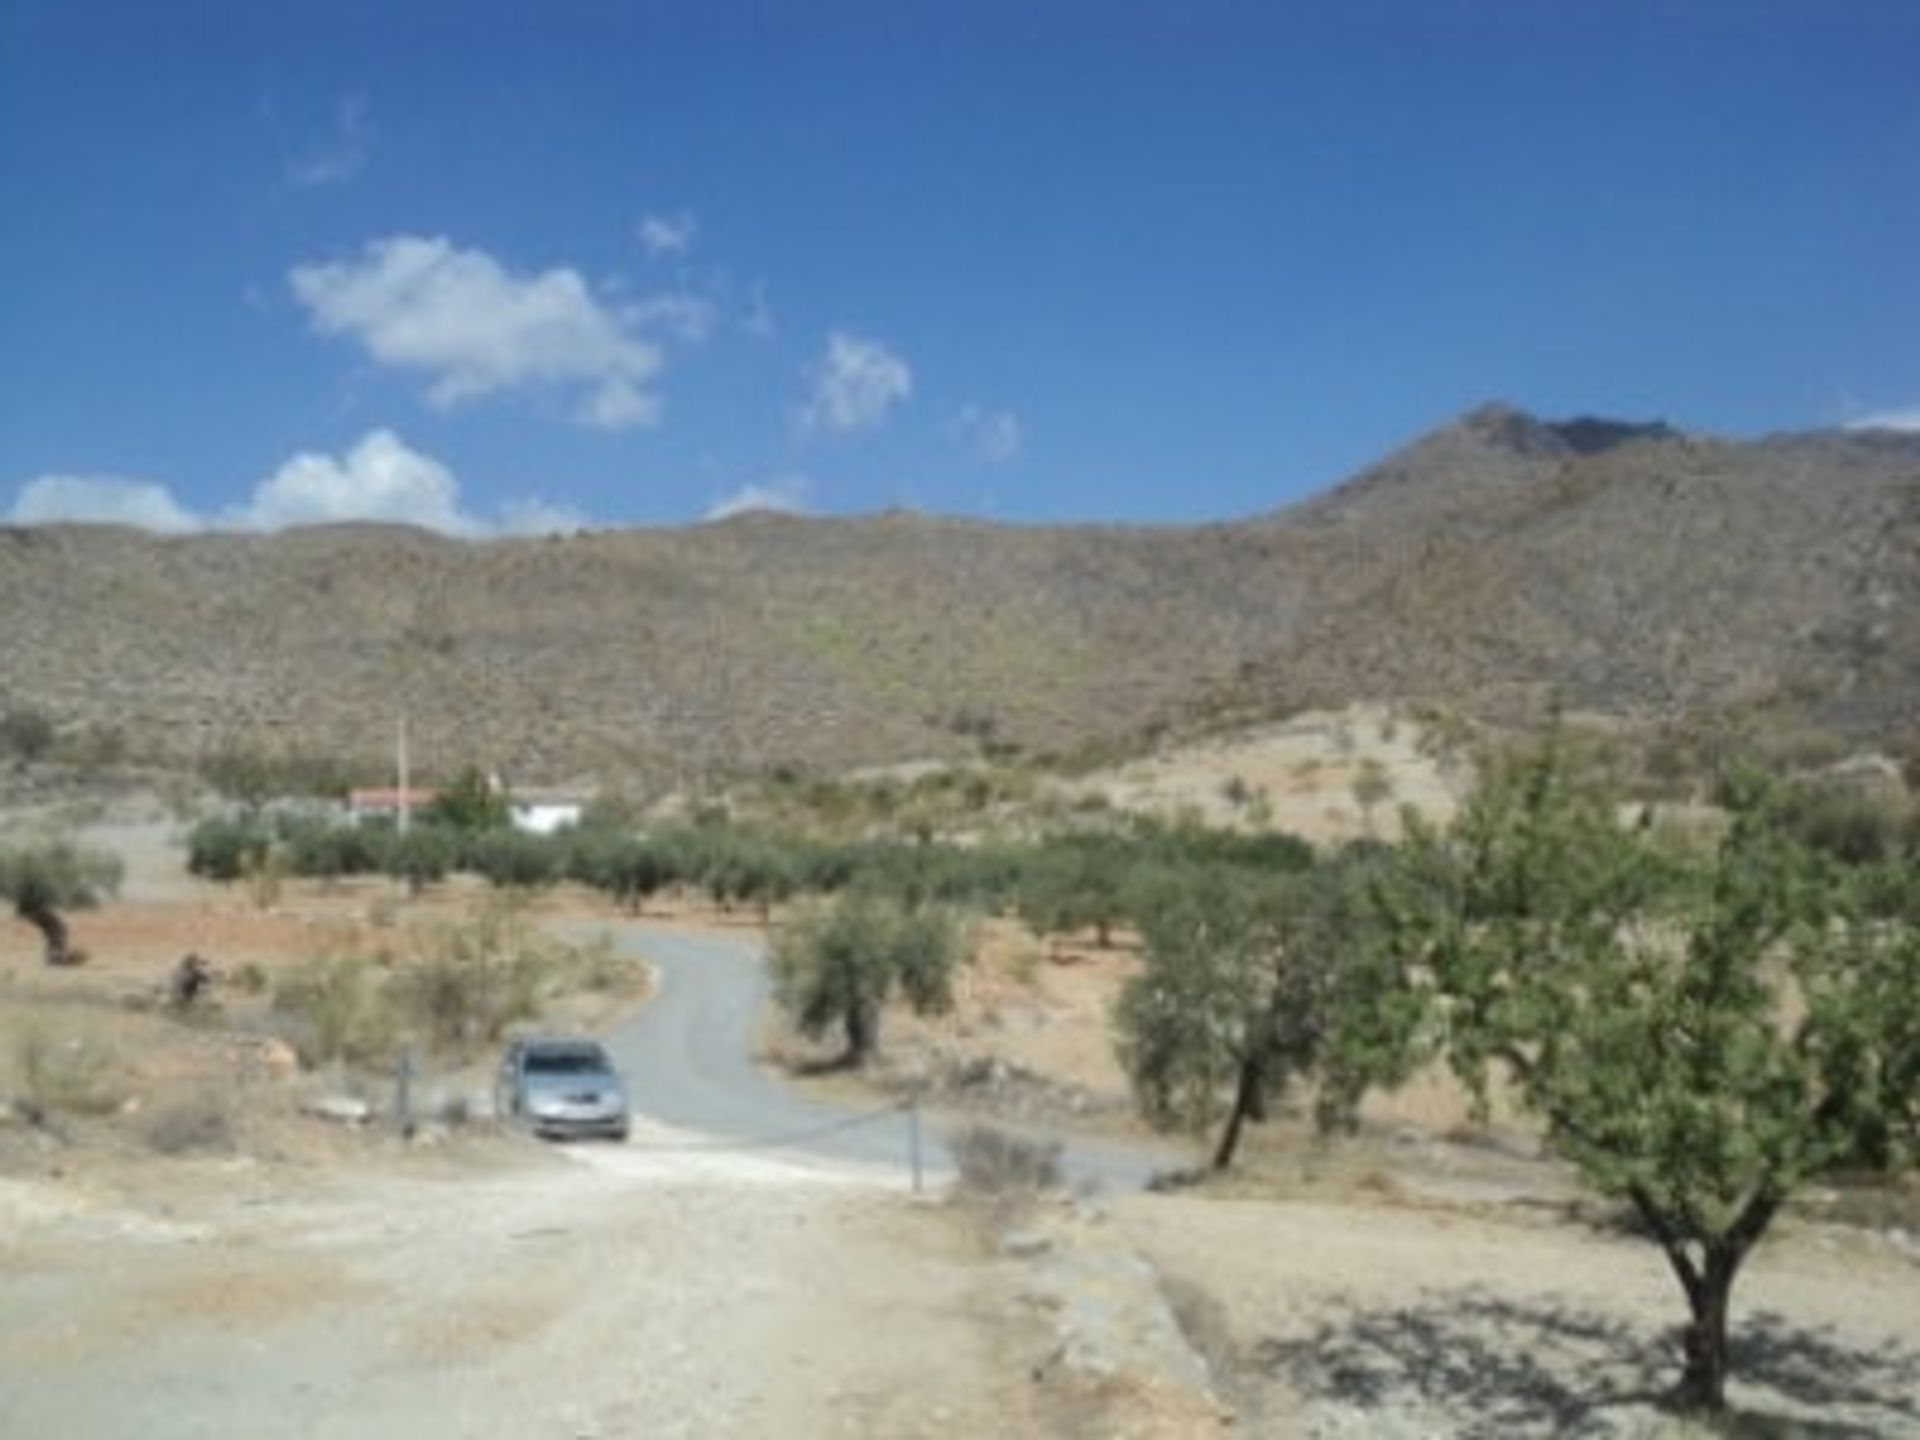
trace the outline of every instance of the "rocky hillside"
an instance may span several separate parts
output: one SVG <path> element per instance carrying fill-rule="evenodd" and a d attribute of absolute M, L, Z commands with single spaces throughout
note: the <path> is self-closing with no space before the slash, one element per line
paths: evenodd
<path fill-rule="evenodd" d="M 1638 714 L 1787 697 L 1843 728 L 1884 732 L 1920 717 L 1920 435 L 1821 432 L 1740 444 L 1591 419 L 1554 424 L 1489 406 L 1429 435 L 1306 505 L 1237 523 L 1188 528 L 1021 528 L 894 514 L 841 521 L 758 515 L 694 528 L 471 543 L 385 526 L 162 538 L 104 526 L 0 530 L 0 703 L 40 707 L 64 727 L 115 726 L 136 748 L 190 757 L 225 745 L 367 759 L 386 754 L 404 712 L 428 769 L 475 761 L 541 781 L 789 760 L 832 765 L 971 752 L 984 736 L 1055 753 L 1229 708 L 1251 715 L 1364 698 L 1438 699 L 1472 708 L 1518 689 L 1553 685 L 1578 706 Z"/>

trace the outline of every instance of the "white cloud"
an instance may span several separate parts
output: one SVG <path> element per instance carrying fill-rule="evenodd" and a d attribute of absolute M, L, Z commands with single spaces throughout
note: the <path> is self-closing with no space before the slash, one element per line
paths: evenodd
<path fill-rule="evenodd" d="M 377 429 L 364 436 L 341 458 L 307 452 L 294 455 L 258 486 L 248 507 L 229 518 L 241 528 L 273 530 L 292 526 L 358 520 L 412 524 L 451 534 L 473 534 L 481 527 L 459 509 L 459 486 L 450 470 L 434 459 L 411 449 L 389 429 Z"/>
<path fill-rule="evenodd" d="M 713 334 L 718 311 L 715 302 L 685 291 L 658 293 L 638 301 L 624 310 L 623 314 L 635 327 L 666 332 L 685 343 L 702 344 Z"/>
<path fill-rule="evenodd" d="M 44 475 L 22 484 L 8 518 L 14 525 L 35 525 L 65 522 L 125 524 L 160 533 L 179 533 L 199 528 L 200 520 L 178 504 L 165 486 L 152 482 L 100 476 Z"/>
<path fill-rule="evenodd" d="M 749 484 L 713 503 L 703 518 L 709 523 L 752 512 L 770 512 L 786 514 L 806 514 L 805 496 L 808 486 L 804 476 L 787 475 L 759 484 Z"/>
<path fill-rule="evenodd" d="M 1876 412 L 1845 422 L 1848 430 L 1862 430 L 1875 429 L 1899 431 L 1920 431 L 1920 405 Z"/>
<path fill-rule="evenodd" d="M 546 501 L 538 496 L 509 502 L 502 506 L 494 529 L 495 533 L 514 536 L 535 536 L 568 532 L 589 528 L 593 523 L 578 507 Z"/>
<path fill-rule="evenodd" d="M 576 419 L 612 429 L 654 422 L 659 400 L 645 388 L 662 367 L 659 348 L 635 334 L 633 321 L 605 309 L 576 270 L 563 267 L 528 276 L 515 275 L 484 251 L 456 249 L 447 239 L 400 235 L 370 242 L 357 260 L 296 266 L 289 279 L 295 296 L 307 307 L 318 332 L 355 338 L 381 364 L 429 375 L 428 400 L 442 407 L 505 390 L 528 388 L 585 388 Z"/>
<path fill-rule="evenodd" d="M 533 497 L 509 502 L 490 518 L 463 508 L 458 481 L 446 465 L 408 446 L 399 436 L 384 428 L 369 432 L 340 457 L 306 451 L 293 456 L 258 484 L 248 502 L 209 520 L 182 506 L 165 486 L 151 482 L 100 477 L 42 476 L 22 485 L 9 517 L 12 524 L 31 525 L 66 521 L 127 524 L 164 534 L 213 529 L 271 531 L 304 525 L 365 521 L 414 525 L 457 537 L 480 538 L 496 535 L 536 535 L 583 528 L 590 522 L 577 510 Z"/>
<path fill-rule="evenodd" d="M 830 335 L 826 351 L 812 372 L 812 390 L 801 412 L 802 428 L 845 433 L 879 425 L 892 407 L 907 400 L 912 390 L 911 370 L 906 361 L 879 342 L 836 331 Z"/>
<path fill-rule="evenodd" d="M 638 231 L 641 244 L 650 256 L 657 258 L 680 257 L 690 253 L 698 233 L 697 221 L 689 212 L 682 211 L 667 215 L 648 215 L 641 222 Z"/>
<path fill-rule="evenodd" d="M 288 166 L 287 177 L 292 184 L 306 189 L 343 184 L 357 177 L 366 165 L 373 135 L 367 100 L 362 96 L 346 96 L 337 103 L 332 129 L 326 137 Z"/>
<path fill-rule="evenodd" d="M 948 441 L 980 464 L 996 465 L 1010 462 L 1020 454 L 1024 440 L 1023 427 L 1018 417 L 1009 411 L 991 411 L 969 402 L 957 412 L 947 427 Z"/>

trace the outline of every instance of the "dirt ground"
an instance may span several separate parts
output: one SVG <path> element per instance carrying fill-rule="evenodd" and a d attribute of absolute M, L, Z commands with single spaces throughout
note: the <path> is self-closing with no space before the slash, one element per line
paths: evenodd
<path fill-rule="evenodd" d="M 1618 1232 L 1519 1125 L 1469 1129 L 1457 1094 L 1437 1079 L 1375 1106 L 1360 1139 L 1327 1149 L 1293 1116 L 1255 1129 L 1234 1182 L 979 1222 L 970 1212 L 903 1193 L 900 1179 L 705 1150 L 643 1124 L 633 1146 L 544 1147 L 473 1124 L 407 1147 L 376 1125 L 345 1127 L 302 1113 L 301 1097 L 337 1083 L 268 1047 L 243 996 L 207 1022 L 185 1023 L 154 1004 L 169 965 L 193 948 L 234 976 L 249 964 L 271 974 L 320 948 L 466 913 L 479 892 L 452 884 L 415 905 L 381 882 L 255 894 L 192 882 L 160 831 L 128 825 L 128 900 L 74 919 L 92 963 L 73 973 L 43 970 L 30 928 L 0 924 L 0 1075 L 13 1089 L 26 1036 L 71 1080 L 74 1109 L 52 1128 L 0 1113 L 0 1435 L 633 1435 L 1370 1435 L 1681 1434 L 1647 1403 L 1673 1377 L 1680 1294 L 1651 1244 Z M 1920 1435 L 1920 1199 L 1910 1192 L 1866 1224 L 1838 1223 L 1851 1201 L 1815 1195 L 1754 1257 L 1734 1296 L 1745 1434 Z M 990 928 L 955 1015 L 927 1022 L 888 1016 L 881 1085 L 943 1073 L 947 1114 L 1139 1136 L 1106 1036 L 1111 1000 L 1137 958 L 1125 945 L 1046 947 L 1005 926 Z M 1164 1298 L 1203 1375 L 1088 1340 Z M 655 917 L 749 938 L 753 927 L 690 907 Z M 544 919 L 599 913 L 593 900 L 559 892 L 534 907 Z M 1075 1355 L 1081 1372 L 1065 1392 L 1057 1378 Z"/>
<path fill-rule="evenodd" d="M 1171 748 L 1117 768 L 1083 776 L 1071 786 L 1074 795 L 1101 795 L 1116 808 L 1174 818 L 1188 814 L 1214 826 L 1271 826 L 1321 845 L 1368 837 L 1391 840 L 1399 836 L 1401 808 L 1410 806 L 1433 824 L 1450 820 L 1471 777 L 1462 761 L 1431 740 L 1418 721 L 1384 704 L 1359 704 L 1337 711 L 1306 711 L 1280 723 Z"/>

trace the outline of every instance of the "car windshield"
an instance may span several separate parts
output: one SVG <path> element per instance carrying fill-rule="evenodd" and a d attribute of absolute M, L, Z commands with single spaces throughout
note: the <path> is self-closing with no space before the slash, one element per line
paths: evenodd
<path fill-rule="evenodd" d="M 524 1063 L 525 1072 L 531 1074 L 560 1075 L 601 1075 L 610 1073 L 610 1066 L 603 1053 L 596 1050 L 579 1049 L 528 1051 Z"/>

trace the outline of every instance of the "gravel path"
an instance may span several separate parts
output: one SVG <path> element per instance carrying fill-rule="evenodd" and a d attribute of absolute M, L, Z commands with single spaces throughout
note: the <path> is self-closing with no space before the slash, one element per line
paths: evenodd
<path fill-rule="evenodd" d="M 0 1435 L 70 1437 L 272 1435 L 321 1437 L 830 1435 L 992 1433 L 999 1412 L 993 1332 L 973 1310 L 974 1262 L 952 1237 L 950 1217 L 882 1190 L 765 1159 L 661 1156 L 585 1145 L 528 1157 L 506 1173 L 418 1173 L 423 1162 L 399 1160 L 387 1172 L 296 1176 L 255 1166 L 200 1174 L 191 1219 L 117 1202 L 51 1206 L 36 1187 L 0 1181 L 0 1400 Z"/>

